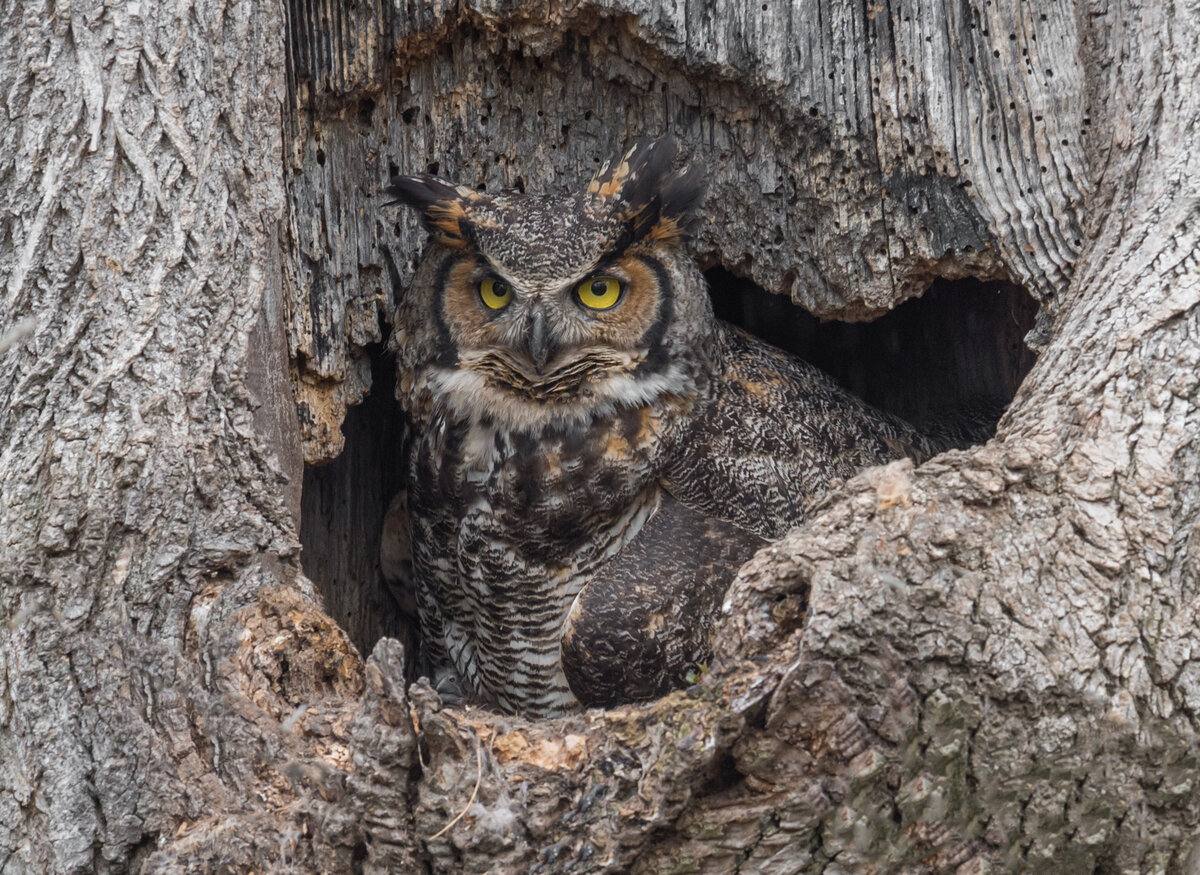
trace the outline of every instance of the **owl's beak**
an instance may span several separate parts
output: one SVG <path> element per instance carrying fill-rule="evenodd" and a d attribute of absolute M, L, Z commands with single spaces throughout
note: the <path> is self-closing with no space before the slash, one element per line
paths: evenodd
<path fill-rule="evenodd" d="M 540 309 L 535 310 L 527 328 L 526 341 L 528 352 L 535 366 L 537 373 L 541 374 L 547 362 L 555 350 L 555 346 L 550 339 L 544 312 Z"/>

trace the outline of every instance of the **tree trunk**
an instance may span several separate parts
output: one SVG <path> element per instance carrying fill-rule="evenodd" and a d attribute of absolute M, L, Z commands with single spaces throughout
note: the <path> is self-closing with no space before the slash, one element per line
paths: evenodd
<path fill-rule="evenodd" d="M 1196 723 L 1200 716 L 1200 264 L 1199 15 L 1185 4 L 870 4 L 609 0 L 605 2 L 334 4 L 72 2 L 49 7 L 30 0 L 0 7 L 1 131 L 0 275 L 6 300 L 0 330 L 0 873 L 123 871 L 771 871 L 1185 871 L 1198 825 Z M 1017 283 L 1037 300 L 1036 361 L 989 444 L 865 472 L 832 494 L 809 521 L 746 565 L 730 591 L 715 664 L 697 685 L 653 703 L 538 723 L 440 703 L 425 684 L 406 688 L 412 631 L 384 593 L 374 547 L 403 451 L 381 343 L 422 241 L 415 220 L 384 208 L 377 194 L 390 169 L 437 171 L 472 185 L 550 190 L 575 186 L 626 139 L 667 130 L 709 168 L 710 192 L 697 257 L 829 319 L 869 320 L 947 278 Z"/>

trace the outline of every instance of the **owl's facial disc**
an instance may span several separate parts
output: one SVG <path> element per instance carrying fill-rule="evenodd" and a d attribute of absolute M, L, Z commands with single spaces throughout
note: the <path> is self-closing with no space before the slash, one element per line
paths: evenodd
<path fill-rule="evenodd" d="M 657 335 L 652 329 L 663 317 L 663 289 L 646 255 L 625 255 L 585 265 L 570 275 L 538 283 L 509 275 L 489 259 L 465 253 L 447 270 L 441 311 L 456 354 L 458 368 L 481 375 L 491 389 L 542 403 L 572 403 L 605 394 L 603 384 L 616 376 L 630 377 L 642 366 Z"/>
<path fill-rule="evenodd" d="M 671 172 L 676 149 L 670 138 L 640 141 L 622 155 L 603 164 L 585 190 L 573 195 L 485 194 L 429 176 L 394 176 L 389 192 L 417 210 L 439 249 L 424 289 L 401 308 L 401 317 L 416 325 L 431 317 L 437 335 L 412 346 L 413 385 L 425 385 L 462 415 L 481 415 L 523 426 L 597 415 L 617 407 L 648 404 L 665 393 L 685 394 L 696 370 L 678 343 L 683 331 L 675 317 L 678 312 L 693 313 L 708 306 L 701 279 L 681 246 L 704 189 L 700 168 Z M 689 271 L 695 273 L 677 297 L 672 282 Z"/>
<path fill-rule="evenodd" d="M 547 311 L 554 305 L 553 300 L 549 305 L 536 301 L 531 303 L 524 334 L 524 349 L 539 376 L 546 373 L 548 362 L 558 354 L 563 334 L 568 334 L 570 329 L 560 330 L 558 325 L 551 326 L 549 320 L 557 317 L 553 312 L 548 318 Z M 625 284 L 615 277 L 596 276 L 582 281 L 574 289 L 574 299 L 585 311 L 591 311 L 598 316 L 601 312 L 611 310 L 624 299 Z"/>

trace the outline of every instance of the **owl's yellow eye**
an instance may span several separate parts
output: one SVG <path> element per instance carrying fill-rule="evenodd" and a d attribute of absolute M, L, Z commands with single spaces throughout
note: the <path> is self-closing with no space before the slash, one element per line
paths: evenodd
<path fill-rule="evenodd" d="M 617 279 L 609 277 L 599 277 L 586 280 L 576 288 L 576 294 L 580 302 L 589 309 L 600 310 L 606 310 L 616 305 L 620 299 L 622 290 L 621 284 Z"/>
<path fill-rule="evenodd" d="M 483 279 L 479 287 L 479 296 L 484 305 L 490 309 L 495 310 L 504 309 L 512 300 L 512 290 L 507 284 L 499 280 L 489 279 Z"/>

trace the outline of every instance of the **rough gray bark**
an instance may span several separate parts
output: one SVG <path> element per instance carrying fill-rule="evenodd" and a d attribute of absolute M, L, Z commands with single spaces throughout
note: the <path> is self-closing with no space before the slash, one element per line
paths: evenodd
<path fill-rule="evenodd" d="M 0 872 L 412 869 L 587 871 L 1182 871 L 1197 828 L 1195 735 L 1200 706 L 1199 559 L 1200 159 L 1190 147 L 1200 129 L 1200 16 L 1188 5 L 877 4 L 642 2 L 309 5 L 101 3 L 49 8 L 33 2 L 0 8 L 1 47 L 0 272 L 7 298 L 0 326 Z M 576 182 L 623 138 L 668 129 L 710 166 L 713 191 L 699 253 L 826 316 L 862 319 L 920 292 L 933 276 L 1012 277 L 1040 300 L 1039 357 L 993 442 L 973 450 L 867 472 L 833 495 L 813 520 L 755 558 L 733 585 L 717 663 L 699 685 L 653 704 L 541 723 L 441 707 L 423 686 L 405 692 L 401 648 L 384 639 L 365 666 L 299 569 L 296 513 L 300 463 L 333 459 L 345 406 L 364 396 L 393 281 L 404 285 L 420 240 L 415 223 L 377 209 L 389 162 L 485 184 L 547 189 Z M 300 417 L 279 401 L 284 336 Z"/>

